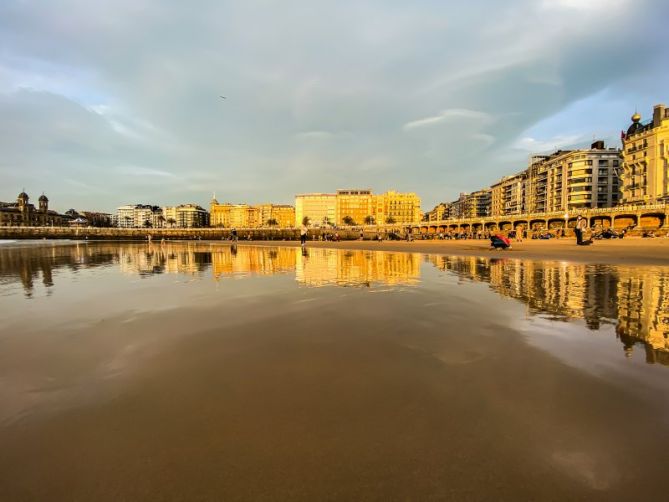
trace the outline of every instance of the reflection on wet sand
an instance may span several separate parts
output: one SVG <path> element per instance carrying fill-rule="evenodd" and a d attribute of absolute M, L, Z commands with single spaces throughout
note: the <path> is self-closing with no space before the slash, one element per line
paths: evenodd
<path fill-rule="evenodd" d="M 597 330 L 603 325 L 613 325 L 627 355 L 631 355 L 635 345 L 640 344 L 645 349 L 647 362 L 669 365 L 669 270 L 661 267 L 634 267 L 543 262 L 473 257 L 453 257 L 404 253 L 318 249 L 299 249 L 291 247 L 264 247 L 193 243 L 125 244 L 92 243 L 69 245 L 0 246 L 0 284 L 20 281 L 27 297 L 31 296 L 39 280 L 49 290 L 54 284 L 54 269 L 74 270 L 115 265 L 124 273 L 143 276 L 164 273 L 193 274 L 203 275 L 211 272 L 216 281 L 229 276 L 288 274 L 293 273 L 298 284 L 311 287 L 326 286 L 416 285 L 419 281 L 421 261 L 426 261 L 463 279 L 488 283 L 498 294 L 520 300 L 528 306 L 528 314 L 546 316 L 558 320 L 584 320 L 588 329 Z"/>
<path fill-rule="evenodd" d="M 583 319 L 590 330 L 598 330 L 602 324 L 615 324 L 617 336 L 623 344 L 626 355 L 630 356 L 636 343 L 640 343 L 645 350 L 647 362 L 669 365 L 669 270 L 661 267 L 633 267 L 525 261 L 518 260 L 431 256 L 428 260 L 440 269 L 455 273 L 461 278 L 489 283 L 491 288 L 499 294 L 521 300 L 528 306 L 530 315 L 548 315 L 557 320 Z"/>
<path fill-rule="evenodd" d="M 625 359 L 615 332 L 626 350 L 645 345 L 649 362 L 667 363 L 665 288 L 668 270 L 429 256 L 401 253 L 239 246 L 220 243 L 80 244 L 26 243 L 0 246 L 0 478 L 0 500 L 660 500 L 664 491 L 661 481 L 669 458 L 669 387 L 665 367 L 645 364 L 640 356 Z M 598 330 L 603 336 L 587 336 L 588 330 Z"/>

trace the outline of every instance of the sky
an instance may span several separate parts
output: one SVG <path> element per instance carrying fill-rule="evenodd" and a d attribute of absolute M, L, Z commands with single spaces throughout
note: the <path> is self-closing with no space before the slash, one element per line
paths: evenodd
<path fill-rule="evenodd" d="M 214 192 L 220 202 L 293 203 L 295 193 L 332 192 L 341 188 L 372 188 L 376 194 L 391 189 L 420 194 L 424 210 L 524 169 L 531 154 L 589 145 L 595 137 L 618 147 L 621 129 L 626 129 L 635 110 L 649 119 L 654 104 L 669 102 L 669 45 L 666 41 L 667 0 L 513 0 L 428 1 L 366 0 L 202 1 L 160 0 L 1 0 L 0 5 L 0 200 L 11 202 L 24 187 L 33 199 L 46 192 L 52 208 L 109 211 L 128 203 L 171 205 L 191 202 L 207 206 Z"/>

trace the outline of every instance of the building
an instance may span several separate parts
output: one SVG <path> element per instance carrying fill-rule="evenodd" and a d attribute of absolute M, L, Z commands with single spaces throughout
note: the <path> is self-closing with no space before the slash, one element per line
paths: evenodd
<path fill-rule="evenodd" d="M 330 225 L 335 224 L 336 218 L 336 201 L 337 199 L 335 194 L 317 193 L 310 193 L 306 194 L 299 194 L 295 196 L 295 224 L 297 227 L 301 226 L 305 218 L 307 218 L 310 226 Z"/>
<path fill-rule="evenodd" d="M 475 218 L 489 216 L 491 213 L 492 189 L 484 189 L 470 193 L 461 193 L 459 198 L 455 201 L 451 203 L 450 217 L 457 218 Z"/>
<path fill-rule="evenodd" d="M 632 123 L 622 136 L 623 144 L 623 176 L 622 199 L 624 204 L 650 204 L 662 202 L 669 202 L 669 108 L 659 103 L 654 108 L 652 121 L 641 122 L 641 115 L 635 113 L 632 117 Z"/>
<path fill-rule="evenodd" d="M 245 204 L 219 203 L 214 197 L 210 204 L 210 225 L 214 227 L 235 228 L 257 228 L 262 226 L 261 213 L 259 208 Z"/>
<path fill-rule="evenodd" d="M 48 209 L 49 199 L 43 194 L 38 198 L 38 208 L 30 203 L 28 194 L 23 191 L 18 196 L 16 202 L 0 202 L 0 225 L 5 226 L 61 226 L 68 223 L 71 218 Z"/>
<path fill-rule="evenodd" d="M 372 216 L 375 222 L 379 224 L 390 223 L 405 224 L 418 222 L 422 219 L 421 200 L 415 193 L 405 193 L 389 191 L 381 195 L 373 196 L 372 207 Z"/>
<path fill-rule="evenodd" d="M 159 228 L 164 226 L 165 220 L 161 207 L 150 205 L 137 204 L 135 205 L 129 205 L 121 206 L 117 208 L 116 216 L 117 226 L 121 228 Z"/>
<path fill-rule="evenodd" d="M 108 213 L 97 212 L 91 211 L 80 211 L 79 214 L 87 221 L 89 226 L 96 227 L 109 227 L 113 226 L 112 221 L 112 215 Z"/>
<path fill-rule="evenodd" d="M 200 228 L 209 226 L 209 214 L 205 209 L 198 205 L 194 204 L 184 204 L 177 206 L 169 206 L 163 208 L 163 215 L 165 223 L 168 227 L 191 228 Z"/>
<path fill-rule="evenodd" d="M 558 151 L 550 155 L 533 157 L 526 173 L 525 206 L 529 213 L 558 212 L 582 209 L 614 207 L 620 200 L 619 186 L 620 150 L 613 148 L 607 148 L 602 140 L 593 143 L 589 149 Z"/>
<path fill-rule="evenodd" d="M 490 212 L 491 216 L 500 216 L 522 214 L 525 210 L 525 191 L 526 171 L 510 176 L 505 177 L 491 186 L 491 207 Z"/>
<path fill-rule="evenodd" d="M 375 212 L 376 214 L 375 200 L 370 189 L 341 189 L 336 191 L 336 210 L 335 221 L 337 225 L 356 225 L 369 224 L 376 221 Z"/>
<path fill-rule="evenodd" d="M 453 203 L 448 203 L 444 202 L 439 204 L 429 211 L 424 214 L 423 221 L 429 221 L 427 222 L 442 221 L 454 217 Z"/>
<path fill-rule="evenodd" d="M 260 211 L 260 221 L 262 226 L 276 226 L 280 228 L 292 228 L 295 226 L 296 218 L 295 208 L 290 205 L 263 204 L 258 207 Z"/>

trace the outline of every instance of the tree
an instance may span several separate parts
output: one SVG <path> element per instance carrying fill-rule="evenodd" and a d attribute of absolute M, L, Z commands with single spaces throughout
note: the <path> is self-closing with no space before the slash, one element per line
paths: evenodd
<path fill-rule="evenodd" d="M 348 216 L 344 216 L 342 220 L 345 225 L 351 226 L 355 225 L 355 223 L 354 219 L 350 216 L 346 215 Z"/>
<path fill-rule="evenodd" d="M 172 228 L 175 226 L 176 222 L 177 221 L 173 218 L 169 218 L 168 217 L 167 222 Z"/>
<path fill-rule="evenodd" d="M 271 227 L 276 226 L 278 225 L 278 221 L 274 218 L 269 218 L 266 223 L 267 223 L 267 225 Z"/>
<path fill-rule="evenodd" d="M 390 216 L 386 218 L 385 223 L 388 224 L 395 224 L 396 222 L 396 220 L 391 216 Z"/>
<path fill-rule="evenodd" d="M 144 227 L 146 228 L 150 228 L 152 227 L 152 223 L 148 219 L 144 221 Z"/>
<path fill-rule="evenodd" d="M 323 226 L 327 226 L 331 225 L 331 224 L 330 220 L 328 216 L 325 216 L 322 222 Z"/>
<path fill-rule="evenodd" d="M 311 220 L 310 219 L 308 216 L 304 216 L 302 220 L 302 225 L 307 226 L 309 225 Z"/>
<path fill-rule="evenodd" d="M 373 216 L 369 215 L 365 217 L 364 222 L 367 225 L 372 225 L 375 223 L 375 219 Z"/>

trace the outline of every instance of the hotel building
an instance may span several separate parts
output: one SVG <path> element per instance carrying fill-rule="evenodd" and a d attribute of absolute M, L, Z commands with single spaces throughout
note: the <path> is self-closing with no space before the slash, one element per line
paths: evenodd
<path fill-rule="evenodd" d="M 659 103 L 654 107 L 652 120 L 645 123 L 641 122 L 641 116 L 636 112 L 632 117 L 632 123 L 623 135 L 623 178 L 622 199 L 624 204 L 651 204 L 661 202 L 669 202 L 669 108 Z"/>
<path fill-rule="evenodd" d="M 370 189 L 349 189 L 345 190 L 336 190 L 336 210 L 335 221 L 337 225 L 361 225 L 367 223 L 368 218 L 372 218 L 376 222 L 375 214 L 376 210 L 374 198 Z"/>

